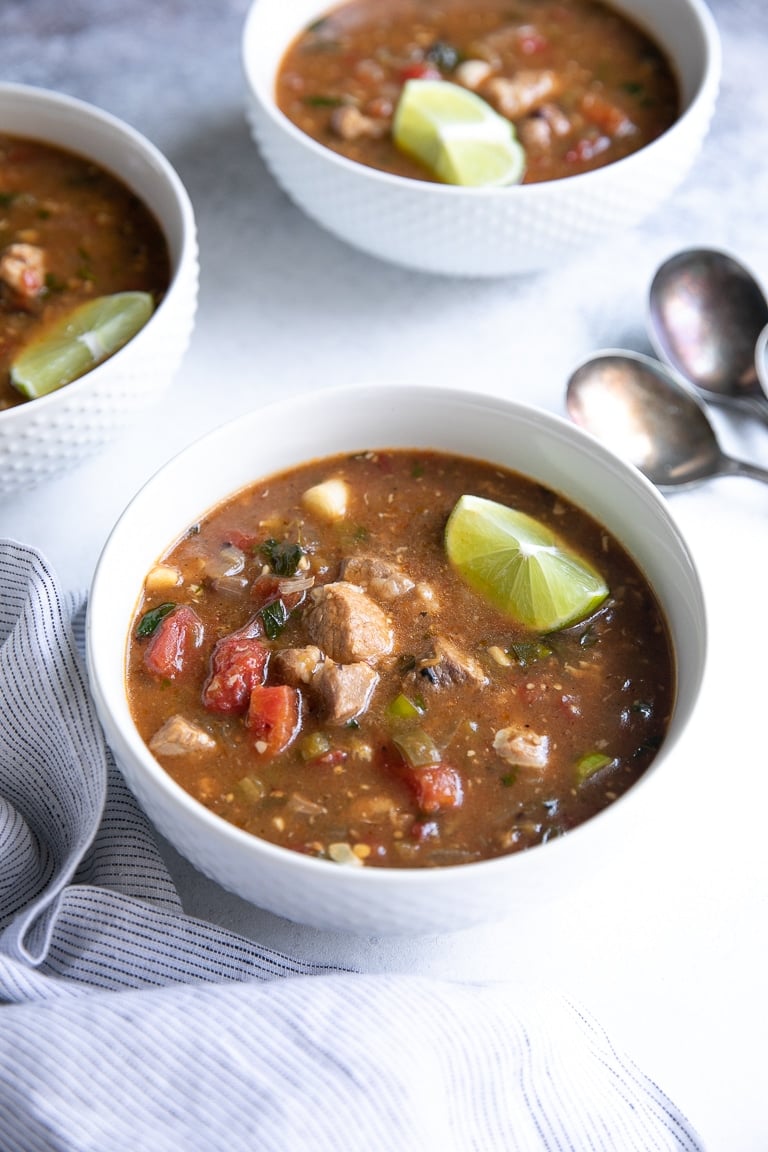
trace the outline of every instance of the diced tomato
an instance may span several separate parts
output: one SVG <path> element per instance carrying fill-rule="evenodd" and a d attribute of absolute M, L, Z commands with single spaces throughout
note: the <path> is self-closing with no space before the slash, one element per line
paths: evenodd
<path fill-rule="evenodd" d="M 306 595 L 305 591 L 281 594 L 280 586 L 284 579 L 268 572 L 259 576 L 253 583 L 251 587 L 251 597 L 261 608 L 281 598 L 287 611 L 291 612 L 302 602 Z"/>
<path fill-rule="evenodd" d="M 279 598 L 279 588 L 280 578 L 270 573 L 265 573 L 256 578 L 251 585 L 251 597 L 261 608 Z"/>
<path fill-rule="evenodd" d="M 403 82 L 413 79 L 439 80 L 443 77 L 439 69 L 429 62 L 423 62 L 415 62 L 400 69 L 400 77 Z"/>
<path fill-rule="evenodd" d="M 525 26 L 520 28 L 518 35 L 518 44 L 522 53 L 526 55 L 534 55 L 545 50 L 549 47 L 549 42 L 545 36 L 532 26 Z"/>
<path fill-rule="evenodd" d="M 248 556 L 253 556 L 262 537 L 255 534 L 235 529 L 227 532 L 227 538 L 225 542 L 238 548 Z"/>
<path fill-rule="evenodd" d="M 211 658 L 211 672 L 203 690 L 203 705 L 212 711 L 229 714 L 244 713 L 248 707 L 252 691 L 255 687 L 263 684 L 265 680 L 269 651 L 256 637 L 244 635 L 242 631 L 221 638 L 216 644 Z"/>
<path fill-rule="evenodd" d="M 445 809 L 457 808 L 463 803 L 463 787 L 461 777 L 457 770 L 443 762 L 418 766 L 411 766 L 393 744 L 387 743 L 379 747 L 378 760 L 383 772 L 393 773 L 403 779 L 414 793 L 420 809 L 425 815 L 434 815 Z"/>
<path fill-rule="evenodd" d="M 345 762 L 348 757 L 348 752 L 340 748 L 334 748 L 307 761 L 308 766 L 330 766 L 335 767 Z"/>
<path fill-rule="evenodd" d="M 175 679 L 187 669 L 190 652 L 202 645 L 204 631 L 202 622 L 196 612 L 189 605 L 178 605 L 171 613 L 164 617 L 151 637 L 144 653 L 144 665 L 152 675 L 165 679 Z"/>
<path fill-rule="evenodd" d="M 463 803 L 463 788 L 461 778 L 458 772 L 448 765 L 441 763 L 409 769 L 408 781 L 415 793 L 419 807 L 425 814 L 434 814 L 446 809 L 458 808 Z"/>
<path fill-rule="evenodd" d="M 364 114 L 374 119 L 389 120 L 392 116 L 394 111 L 393 102 L 389 97 L 379 96 L 367 102 L 364 108 Z"/>
<path fill-rule="evenodd" d="M 290 686 L 281 685 L 277 686 L 256 686 L 251 693 L 246 725 L 253 736 L 256 749 L 263 756 L 276 756 L 287 748 L 299 733 L 301 720 L 301 697 L 298 690 Z"/>
<path fill-rule="evenodd" d="M 601 132 L 610 137 L 615 138 L 627 135 L 633 132 L 635 128 L 629 116 L 619 107 L 598 94 L 591 92 L 585 94 L 580 105 L 581 111 L 588 120 L 599 128 Z"/>

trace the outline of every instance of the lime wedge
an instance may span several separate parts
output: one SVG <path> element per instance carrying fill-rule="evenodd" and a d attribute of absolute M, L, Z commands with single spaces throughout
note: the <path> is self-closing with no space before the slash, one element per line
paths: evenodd
<path fill-rule="evenodd" d="M 446 81 L 409 80 L 403 87 L 393 121 L 393 138 L 397 146 L 420 161 L 441 181 L 454 185 L 495 187 L 519 183 L 525 172 L 525 153 L 515 134 L 514 126 L 474 92 Z"/>
<path fill-rule="evenodd" d="M 524 513 L 487 499 L 465 495 L 459 499 L 449 517 L 445 531 L 445 546 L 449 560 L 465 582 L 497 609 L 523 625 L 540 632 L 551 632 L 584 618 L 606 598 L 608 589 L 601 576 L 582 559 L 566 547 L 548 527 Z"/>
<path fill-rule="evenodd" d="M 11 382 L 18 391 L 29 399 L 41 397 L 71 382 L 111 355 L 129 341 L 149 319 L 154 307 L 151 295 L 144 292 L 124 292 L 96 298 L 81 305 L 45 329 L 40 336 L 23 347 L 11 366 Z"/>

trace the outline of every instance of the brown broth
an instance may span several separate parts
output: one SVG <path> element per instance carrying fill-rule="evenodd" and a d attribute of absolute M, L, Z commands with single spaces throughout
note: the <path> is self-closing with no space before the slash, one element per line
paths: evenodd
<path fill-rule="evenodd" d="M 400 176 L 425 180 L 435 179 L 422 164 L 395 147 L 390 129 L 393 112 L 405 79 L 423 76 L 463 83 L 462 65 L 468 60 L 490 62 L 492 71 L 475 90 L 500 110 L 496 81 L 517 80 L 530 95 L 540 77 L 549 76 L 538 98 L 526 97 L 525 110 L 509 115 L 527 152 L 526 183 L 554 180 L 603 166 L 640 149 L 664 132 L 679 117 L 680 103 L 677 81 L 663 52 L 644 32 L 616 11 L 593 0 L 403 0 L 349 0 L 312 24 L 291 46 L 281 63 L 276 86 L 277 105 L 302 131 L 347 158 Z M 339 109 L 348 105 L 360 111 L 371 125 L 346 140 L 338 134 Z"/>
<path fill-rule="evenodd" d="M 628 554 L 604 528 L 562 497 L 517 474 L 473 460 L 435 452 L 395 450 L 321 460 L 264 481 L 218 506 L 171 547 L 162 563 L 179 571 L 179 586 L 144 593 L 129 640 L 127 687 L 131 710 L 142 737 L 149 743 L 171 716 L 181 715 L 198 726 L 215 745 L 188 754 L 157 757 L 177 782 L 213 812 L 256 835 L 300 852 L 379 866 L 434 866 L 467 862 L 515 852 L 565 833 L 603 809 L 636 782 L 652 761 L 668 727 L 674 692 L 674 664 L 667 628 L 651 588 Z M 350 723 L 329 723 L 310 686 L 301 685 L 302 729 L 282 755 L 262 755 L 242 715 L 217 715 L 201 703 L 215 641 L 245 626 L 259 606 L 253 591 L 266 562 L 259 546 L 269 538 L 301 543 L 316 587 L 338 581 L 345 556 L 376 556 L 409 576 L 415 586 L 391 600 L 369 591 L 391 622 L 395 640 L 390 654 L 372 660 L 379 678 L 367 708 Z M 603 574 L 610 589 L 609 598 L 591 619 L 551 636 L 537 637 L 491 608 L 458 577 L 446 560 L 442 541 L 446 520 L 457 499 L 467 492 L 514 506 L 543 521 Z M 201 622 L 202 644 L 188 648 L 182 672 L 171 678 L 150 673 L 144 663 L 151 639 L 137 637 L 138 621 L 163 602 L 191 606 Z M 426 732 L 462 784 L 462 803 L 426 812 L 392 740 L 405 731 Z M 437 636 L 447 639 L 478 663 L 487 681 L 435 685 L 418 662 Z M 512 763 L 494 749 L 494 733 L 511 725 L 549 738 L 549 760 L 543 772 Z M 346 516 L 331 525 L 306 511 L 301 493 L 329 477 L 343 477 L 352 495 Z M 276 652 L 308 644 L 306 616 L 311 591 L 275 639 L 261 637 L 270 653 L 266 682 L 276 684 Z M 579 763 L 589 754 L 604 753 L 611 764 L 579 783 Z M 414 718 L 392 718 L 392 702 L 403 694 L 421 710 Z M 222 577 L 235 543 L 246 562 L 239 575 Z"/>
<path fill-rule="evenodd" d="M 5 283 L 0 283 L 0 410 L 22 403 L 25 399 L 10 383 L 10 367 L 15 356 L 28 341 L 44 332 L 46 327 L 87 300 L 120 291 L 149 291 L 157 305 L 168 287 L 170 275 L 169 249 L 157 221 L 132 191 L 110 173 L 85 158 L 44 143 L 0 134 L 0 257 L 12 245 L 22 243 L 43 251 L 46 278 L 42 290 L 25 301 Z"/>

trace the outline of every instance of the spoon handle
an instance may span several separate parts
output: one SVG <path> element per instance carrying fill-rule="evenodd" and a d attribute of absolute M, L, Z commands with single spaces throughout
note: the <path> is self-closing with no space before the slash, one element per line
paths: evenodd
<path fill-rule="evenodd" d="M 730 474 L 734 474 L 743 475 L 763 482 L 768 484 L 768 469 L 743 460 L 730 457 L 726 457 L 727 467 L 724 471 Z"/>
<path fill-rule="evenodd" d="M 741 405 L 745 411 L 755 418 L 761 420 L 764 424 L 768 425 L 768 397 L 758 396 L 745 398 Z"/>
<path fill-rule="evenodd" d="M 726 396 L 701 388 L 697 388 L 697 392 L 702 398 L 718 408 L 734 411 L 758 420 L 768 426 L 768 397 L 757 394 L 742 395 L 738 397 Z"/>

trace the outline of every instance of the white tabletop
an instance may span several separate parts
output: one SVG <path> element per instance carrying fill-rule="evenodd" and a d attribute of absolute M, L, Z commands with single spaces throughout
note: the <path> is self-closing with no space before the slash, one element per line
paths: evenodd
<path fill-rule="evenodd" d="M 171 454 L 209 428 L 277 395 L 370 378 L 440 379 L 525 399 L 562 413 L 565 381 L 572 364 L 595 348 L 618 345 L 650 352 L 645 329 L 646 292 L 656 264 L 684 246 L 729 248 L 768 285 L 768 102 L 757 95 L 768 57 L 768 13 L 763 0 L 711 0 L 724 46 L 724 80 L 717 115 L 700 159 L 670 203 L 607 252 L 597 251 L 552 274 L 486 282 L 431 278 L 379 263 L 345 246 L 303 217 L 274 184 L 251 143 L 244 116 L 238 45 L 247 0 L 127 0 L 119 6 L 92 0 L 1 0 L 2 78 L 56 88 L 93 102 L 131 122 L 166 152 L 190 190 L 199 225 L 202 270 L 200 304 L 194 338 L 174 387 L 160 409 L 102 456 L 62 479 L 0 504 L 0 533 L 41 548 L 67 588 L 86 588 L 108 531 L 135 490 Z M 231 897 L 167 849 L 167 856 L 188 910 L 301 956 L 340 961 L 370 970 L 411 970 L 459 979 L 506 978 L 532 974 L 577 997 L 687 1114 L 711 1152 L 753 1152 L 768 1147 L 768 1063 L 763 1052 L 768 1031 L 768 758 L 764 728 L 768 488 L 748 479 L 725 478 L 669 499 L 701 570 L 711 618 L 709 666 L 700 708 L 670 776 L 668 807 L 659 813 L 642 858 L 606 860 L 602 885 L 530 919 L 436 938 L 383 940 L 330 935 L 289 924 Z M 768 465 L 768 427 L 716 413 L 715 422 L 729 451 Z"/>

